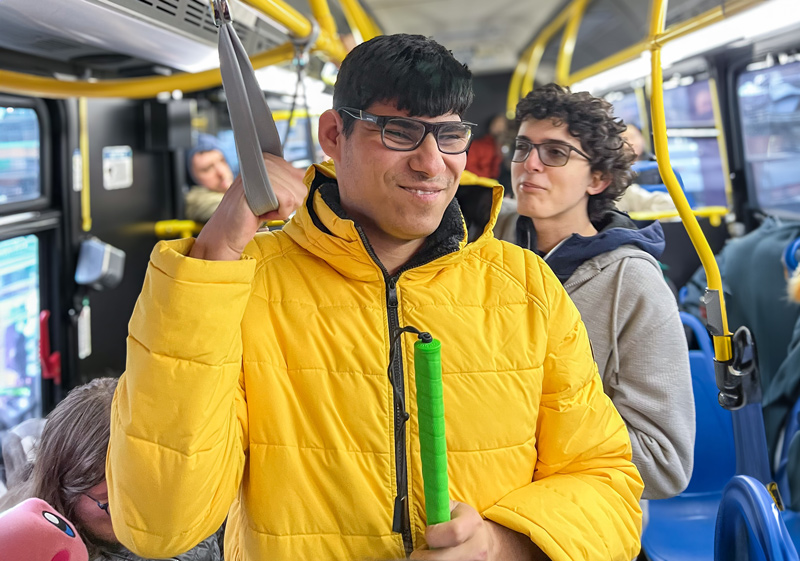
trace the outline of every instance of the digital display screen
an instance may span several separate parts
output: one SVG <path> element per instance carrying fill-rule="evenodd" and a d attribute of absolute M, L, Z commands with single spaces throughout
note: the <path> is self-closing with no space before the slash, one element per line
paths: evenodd
<path fill-rule="evenodd" d="M 10 107 L 0 106 L 0 205 L 39 198 L 41 193 L 40 140 L 39 119 L 35 110 L 30 108 Z"/>
<path fill-rule="evenodd" d="M 8 430 L 24 420 L 41 416 L 41 369 L 39 357 L 39 324 L 40 302 L 39 277 L 39 239 L 34 235 L 28 235 L 0 241 L 0 431 Z"/>

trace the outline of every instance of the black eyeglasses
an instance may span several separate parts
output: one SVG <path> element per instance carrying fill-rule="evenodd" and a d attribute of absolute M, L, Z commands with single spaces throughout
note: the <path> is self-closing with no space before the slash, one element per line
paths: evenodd
<path fill-rule="evenodd" d="M 584 157 L 586 160 L 591 161 L 591 158 L 576 148 L 566 143 L 554 142 L 546 142 L 537 144 L 523 138 L 518 137 L 515 141 L 515 149 L 512 158 L 512 162 L 519 163 L 525 162 L 534 148 L 536 149 L 540 160 L 545 165 L 551 167 L 560 167 L 564 166 L 568 163 L 571 151 L 573 151 Z"/>
<path fill-rule="evenodd" d="M 370 122 L 381 128 L 381 139 L 386 148 L 397 151 L 413 151 L 421 144 L 428 133 L 432 133 L 437 143 L 438 149 L 443 153 L 453 155 L 465 152 L 469 147 L 472 137 L 472 129 L 477 124 L 464 121 L 459 121 L 432 123 L 416 119 L 404 117 L 374 115 L 354 108 L 340 108 L 338 111 L 358 120 Z"/>
<path fill-rule="evenodd" d="M 96 503 L 97 507 L 103 511 L 108 515 L 110 516 L 109 507 L 109 502 L 103 503 L 86 493 L 82 493 Z"/>

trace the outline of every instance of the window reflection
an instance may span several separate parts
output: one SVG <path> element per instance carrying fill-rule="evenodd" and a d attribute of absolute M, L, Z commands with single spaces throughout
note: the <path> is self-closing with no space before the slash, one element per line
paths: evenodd
<path fill-rule="evenodd" d="M 696 206 L 727 206 L 724 176 L 717 138 L 699 138 L 677 137 L 668 139 L 668 145 L 672 167 L 679 172 L 684 184 L 684 188 L 687 193 L 691 194 Z"/>
<path fill-rule="evenodd" d="M 35 199 L 41 194 L 40 171 L 40 138 L 38 117 L 35 110 L 30 108 L 8 107 L 0 106 L 0 205 Z"/>
<path fill-rule="evenodd" d="M 8 429 L 29 418 L 41 416 L 40 379 L 41 372 L 38 354 L 39 340 L 38 320 L 40 311 L 39 288 L 39 240 L 34 234 L 0 241 L 0 354 L 0 424 L 0 431 Z"/>
<path fill-rule="evenodd" d="M 632 124 L 641 130 L 642 129 L 640 113 L 638 103 L 635 92 L 631 91 L 626 93 L 616 92 L 612 92 L 606 95 L 605 99 L 613 105 L 614 109 L 614 115 L 622 119 L 627 124 Z"/>
<path fill-rule="evenodd" d="M 681 86 L 671 89 L 664 89 L 664 105 L 665 117 L 668 128 L 698 128 L 715 126 L 711 93 L 708 80 L 700 80 L 687 85 Z"/>
<path fill-rule="evenodd" d="M 749 173 L 749 179 L 755 190 L 760 207 L 770 212 L 800 214 L 800 62 L 745 72 L 739 77 L 737 90 L 741 117 L 745 156 Z"/>

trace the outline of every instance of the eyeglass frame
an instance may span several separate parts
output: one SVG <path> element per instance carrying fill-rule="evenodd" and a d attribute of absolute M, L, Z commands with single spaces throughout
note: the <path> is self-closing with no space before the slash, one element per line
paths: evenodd
<path fill-rule="evenodd" d="M 89 498 L 94 502 L 95 502 L 97 507 L 101 510 L 105 512 L 108 516 L 110 516 L 109 507 L 110 502 L 108 500 L 106 503 L 102 503 L 87 493 L 81 493 L 85 496 Z"/>
<path fill-rule="evenodd" d="M 587 161 L 591 163 L 591 159 L 589 156 L 568 143 L 559 141 L 548 141 L 540 143 L 535 143 L 523 137 L 516 137 L 514 141 L 515 145 L 519 143 L 530 145 L 525 157 L 521 160 L 515 160 L 512 154 L 512 163 L 525 163 L 534 149 L 537 151 L 537 155 L 542 164 L 548 167 L 564 167 L 569 163 L 570 157 L 570 153 L 573 151 L 584 157 Z M 548 145 L 557 145 L 569 149 L 565 162 L 560 165 L 553 165 L 545 163 L 542 159 L 539 148 Z M 514 152 L 517 152 L 516 148 L 514 148 Z"/>
<path fill-rule="evenodd" d="M 448 121 L 436 123 L 430 123 L 422 120 L 409 117 L 399 116 L 385 116 L 377 115 L 358 109 L 347 107 L 342 107 L 335 110 L 341 114 L 343 112 L 352 118 L 362 121 L 369 122 L 380 127 L 382 144 L 388 149 L 394 151 L 409 152 L 415 150 L 423 143 L 428 134 L 433 134 L 437 147 L 442 154 L 453 155 L 462 154 L 468 150 L 474 137 L 472 129 L 478 125 L 475 123 L 464 121 Z M 392 147 L 387 145 L 384 134 L 386 124 L 395 119 L 415 122 L 423 125 L 425 130 L 424 133 L 414 146 L 407 148 Z M 457 152 L 444 152 L 439 145 L 438 132 L 442 127 L 455 124 L 468 125 L 470 136 L 464 149 Z"/>

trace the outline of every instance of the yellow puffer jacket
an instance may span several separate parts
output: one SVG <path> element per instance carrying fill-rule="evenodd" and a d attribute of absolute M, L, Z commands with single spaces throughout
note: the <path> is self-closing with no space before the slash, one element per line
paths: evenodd
<path fill-rule="evenodd" d="M 406 495 L 408 548 L 424 545 L 425 518 L 416 411 L 412 337 L 404 336 L 400 358 L 408 419 L 405 438 L 395 449 L 395 399 L 388 375 L 391 323 L 425 329 L 441 340 L 451 498 L 471 505 L 486 518 L 528 536 L 554 561 L 584 559 L 632 559 L 639 550 L 641 478 L 630 460 L 631 446 L 624 424 L 602 389 L 583 323 L 560 283 L 535 254 L 492 238 L 491 222 L 479 240 L 466 246 L 459 208 L 452 204 L 434 238 L 396 282 L 388 281 L 355 224 L 343 217 L 330 169 L 319 167 L 308 174 L 315 183 L 305 205 L 282 231 L 257 236 L 239 262 L 206 262 L 185 257 L 194 240 L 160 242 L 153 251 L 144 286 L 130 323 L 128 366 L 114 398 L 107 476 L 115 532 L 123 544 L 142 556 L 167 557 L 186 550 L 217 529 L 229 513 L 226 560 L 274 561 L 390 559 L 404 556 L 404 536 L 392 531 L 396 497 Z M 503 193 L 498 185 L 494 194 L 495 216 Z"/>

